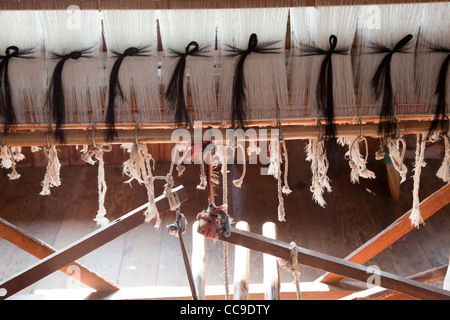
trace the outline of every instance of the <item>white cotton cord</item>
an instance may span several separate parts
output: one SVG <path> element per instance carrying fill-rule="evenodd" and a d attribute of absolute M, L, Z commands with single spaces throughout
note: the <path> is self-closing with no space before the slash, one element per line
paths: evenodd
<path fill-rule="evenodd" d="M 152 171 L 154 166 L 154 160 L 149 153 L 146 145 L 135 142 L 132 144 L 123 144 L 120 146 L 130 153 L 130 158 L 123 163 L 123 174 L 131 178 L 125 183 L 131 183 L 131 181 L 135 180 L 140 184 L 145 186 L 147 191 L 149 205 L 148 209 L 144 212 L 145 218 L 146 216 L 145 222 L 149 222 L 155 219 L 155 228 L 159 228 L 161 221 L 159 213 L 156 206 L 154 190 L 154 181 L 157 177 L 153 177 Z M 166 180 L 166 177 L 162 178 Z M 168 188 L 172 188 L 169 185 Z"/>
<path fill-rule="evenodd" d="M 376 177 L 374 172 L 367 169 L 368 149 L 368 143 L 366 137 L 358 137 L 356 138 L 352 138 L 349 146 L 349 150 L 346 154 L 349 160 L 349 165 L 351 169 L 350 179 L 352 183 L 359 183 L 359 178 L 372 179 Z M 360 142 L 364 142 L 366 150 L 366 155 L 364 158 L 361 154 L 359 144 Z"/>
<path fill-rule="evenodd" d="M 285 140 L 282 138 L 280 143 L 283 148 L 284 164 L 284 185 L 282 189 L 282 192 L 286 195 L 288 195 L 292 193 L 291 189 L 289 188 L 288 181 L 288 153 Z"/>
<path fill-rule="evenodd" d="M 94 157 L 98 163 L 98 174 L 97 179 L 98 189 L 99 199 L 98 197 L 99 208 L 96 216 L 94 220 L 99 226 L 103 227 L 107 225 L 110 221 L 105 217 L 107 213 L 104 203 L 105 197 L 107 191 L 107 187 L 105 179 L 104 164 L 104 159 L 103 157 L 105 152 L 109 152 L 113 149 L 111 145 L 97 146 L 95 145 L 82 153 L 81 159 L 89 164 L 94 165 L 95 161 L 91 158 Z"/>
<path fill-rule="evenodd" d="M 33 153 L 40 152 L 38 151 L 43 150 L 38 146 L 31 146 L 31 152 Z"/>
<path fill-rule="evenodd" d="M 403 163 L 406 150 L 406 141 L 402 138 L 392 138 L 388 137 L 386 140 L 386 145 L 388 149 L 390 158 L 392 162 L 394 168 L 399 172 L 401 179 L 400 183 L 406 182 L 407 169 L 406 165 Z M 400 142 L 402 144 L 402 148 L 400 152 Z"/>
<path fill-rule="evenodd" d="M 413 193 L 413 204 L 410 216 L 409 217 L 411 223 L 414 227 L 418 228 L 420 224 L 424 222 L 421 216 L 420 211 L 419 189 L 420 185 L 421 169 L 427 165 L 424 160 L 424 156 L 426 141 L 422 135 L 418 134 L 417 137 L 416 149 L 414 169 L 414 173 L 413 180 L 414 178 Z"/>
<path fill-rule="evenodd" d="M 45 174 L 44 179 L 41 184 L 43 188 L 39 195 L 45 196 L 51 194 L 50 188 L 57 187 L 61 185 L 60 174 L 60 170 L 61 166 L 60 162 L 58 158 L 56 146 L 55 145 L 51 146 L 47 146 L 46 151 L 47 161 L 48 161 Z"/>
<path fill-rule="evenodd" d="M 25 157 L 21 152 L 21 147 L 9 147 L 5 144 L 4 143 L 1 147 L 0 157 L 1 159 L 1 166 L 6 169 L 12 169 L 12 172 L 8 174 L 9 181 L 10 180 L 15 180 L 19 179 L 21 175 L 16 171 L 16 162 L 25 159 Z"/>
<path fill-rule="evenodd" d="M 306 160 L 311 162 L 312 182 L 310 189 L 313 194 L 313 198 L 317 204 L 324 208 L 326 205 L 323 195 L 325 191 L 331 192 L 332 190 L 329 179 L 327 173 L 329 167 L 329 163 L 327 157 L 325 149 L 324 141 L 315 138 L 313 139 L 309 139 L 309 142 L 306 148 L 307 155 Z"/>
<path fill-rule="evenodd" d="M 244 179 L 246 174 L 246 162 L 245 149 L 243 145 L 239 143 L 237 144 L 237 148 L 239 148 L 241 150 L 243 158 L 242 161 L 243 161 L 242 164 L 243 164 L 242 173 L 239 179 L 237 179 L 233 180 L 233 183 L 236 187 L 241 188 Z"/>
<path fill-rule="evenodd" d="M 450 145 L 449 138 L 446 134 L 446 136 L 443 136 L 445 148 L 445 155 L 442 163 L 436 174 L 437 177 L 441 179 L 445 182 L 449 182 L 450 180 Z"/>
<path fill-rule="evenodd" d="M 277 260 L 280 266 L 285 269 L 289 271 L 293 274 L 294 280 L 294 282 L 296 286 L 296 292 L 297 298 L 298 300 L 302 300 L 302 298 L 300 286 L 300 271 L 298 261 L 298 255 L 297 246 L 295 242 L 291 242 L 290 247 L 291 245 L 291 249 L 290 256 L 291 254 L 290 260 L 283 259 L 281 258 L 277 258 Z"/>
<path fill-rule="evenodd" d="M 280 142 L 278 138 L 278 137 L 271 139 L 270 144 L 270 152 L 269 165 L 267 173 L 268 175 L 272 175 L 274 178 L 278 179 L 280 168 L 281 163 L 280 152 Z"/>

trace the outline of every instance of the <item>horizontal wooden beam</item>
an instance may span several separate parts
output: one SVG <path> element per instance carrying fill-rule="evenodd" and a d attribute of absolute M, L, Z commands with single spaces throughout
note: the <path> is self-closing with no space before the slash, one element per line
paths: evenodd
<path fill-rule="evenodd" d="M 414 227 L 409 219 L 412 210 L 410 210 L 381 232 L 354 251 L 344 259 L 359 264 L 364 264 L 393 243 L 415 228 Z M 426 220 L 445 206 L 450 203 L 450 182 L 443 187 L 425 199 L 420 204 L 420 209 L 421 215 L 424 221 Z M 339 281 L 343 278 L 341 275 L 331 274 L 327 274 L 318 279 L 320 282 L 331 283 Z"/>
<path fill-rule="evenodd" d="M 36 238 L 22 230 L 16 226 L 1 218 L 0 219 L 0 237 L 19 247 L 21 249 L 40 259 L 43 259 L 58 251 L 46 243 Z M 75 266 L 81 271 L 75 278 L 77 279 L 86 285 L 98 291 L 115 291 L 120 290 L 118 286 L 112 282 L 104 278 L 97 273 L 84 266 L 76 261 L 74 261 L 59 270 L 70 276 L 75 276 L 70 267 Z"/>
<path fill-rule="evenodd" d="M 112 144 L 134 143 L 136 139 L 142 143 L 175 143 L 179 141 L 178 135 L 174 135 L 174 129 L 163 129 L 162 128 L 133 130 L 135 128 L 127 130 L 117 130 L 118 136 Z M 53 133 L 48 133 L 44 131 L 16 131 L 8 134 L 5 138 L 5 143 L 9 146 L 19 146 L 23 147 L 32 146 L 41 146 L 59 144 L 55 141 Z M 105 139 L 106 135 L 106 129 L 97 129 L 93 135 L 91 130 L 65 130 L 66 141 L 66 145 L 74 145 L 93 144 L 93 140 L 98 144 L 107 143 Z M 337 124 L 337 137 L 345 137 L 358 136 L 362 133 L 367 137 L 371 136 L 376 137 L 380 135 L 378 131 L 378 124 L 374 123 L 366 123 L 362 125 L 356 124 Z M 314 138 L 318 137 L 323 129 L 318 126 L 289 125 L 282 127 L 282 133 L 285 140 L 296 140 Z M 430 121 L 424 121 L 412 120 L 400 122 L 398 125 L 400 135 L 427 133 L 431 123 Z M 270 133 L 274 130 L 280 129 L 276 127 L 264 127 L 267 131 L 267 135 L 262 135 L 256 130 L 257 135 L 256 140 L 271 140 Z M 226 137 L 226 129 L 220 127 L 215 129 L 222 134 L 224 140 Z M 247 140 L 254 139 L 246 137 Z"/>
<path fill-rule="evenodd" d="M 367 282 L 369 278 L 375 274 L 367 267 L 328 255 L 304 248 L 296 246 L 298 263 L 310 267 L 338 274 L 358 281 Z M 428 285 L 427 285 L 392 274 L 380 270 L 376 275 L 379 279 L 380 286 L 384 288 L 403 293 L 415 298 L 427 300 L 450 300 L 450 292 Z M 249 232 L 232 228 L 230 237 L 225 238 L 221 236 L 220 240 L 237 245 L 249 248 L 249 249 L 272 255 L 290 261 L 292 248 L 289 244 Z"/>
<path fill-rule="evenodd" d="M 149 204 L 147 203 L 113 221 L 106 226 L 102 227 L 63 249 L 50 255 L 15 275 L 3 281 L 0 285 L 0 290 L 7 291 L 5 295 L 0 297 L 0 299 L 5 299 L 41 279 L 45 277 L 100 247 L 140 225 L 145 223 L 145 218 L 142 211 L 146 209 Z M 164 213 L 170 209 L 169 204 L 165 195 L 161 195 L 156 200 L 156 205 L 160 213 Z M 183 186 L 179 186 L 173 190 L 178 196 L 180 202 L 187 200 L 187 194 Z"/>

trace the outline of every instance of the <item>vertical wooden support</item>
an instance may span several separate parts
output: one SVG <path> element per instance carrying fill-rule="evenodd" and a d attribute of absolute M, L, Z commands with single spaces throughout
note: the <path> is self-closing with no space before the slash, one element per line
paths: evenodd
<path fill-rule="evenodd" d="M 280 289 L 279 272 L 279 268 L 277 260 L 274 256 L 264 253 L 263 256 L 264 280 L 265 294 L 265 300 L 280 300 Z M 277 237 L 276 225 L 272 222 L 266 222 L 263 226 L 263 236 L 273 239 L 276 239 Z"/>
<path fill-rule="evenodd" d="M 206 262 L 205 249 L 205 237 L 197 232 L 199 222 L 197 221 L 193 223 L 192 230 L 193 237 L 192 240 L 192 271 L 194 279 L 194 283 L 197 291 L 197 296 L 198 300 L 205 300 L 205 266 Z"/>
<path fill-rule="evenodd" d="M 244 247 L 240 246 L 235 246 L 235 254 L 234 277 L 234 293 L 233 300 L 248 300 L 249 280 L 250 254 L 250 250 Z M 241 221 L 236 224 L 236 228 L 240 230 L 249 231 L 249 226 L 247 222 Z"/>

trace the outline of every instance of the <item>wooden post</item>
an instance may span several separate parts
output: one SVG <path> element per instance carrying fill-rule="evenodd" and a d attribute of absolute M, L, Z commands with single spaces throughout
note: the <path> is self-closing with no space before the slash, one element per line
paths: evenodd
<path fill-rule="evenodd" d="M 192 270 L 194 279 L 194 283 L 197 291 L 197 296 L 198 300 L 205 300 L 205 266 L 206 262 L 205 249 L 205 237 L 197 232 L 199 221 L 194 221 L 192 228 L 193 239 L 192 246 Z"/>
<path fill-rule="evenodd" d="M 240 246 L 235 246 L 235 254 L 234 277 L 234 291 L 233 300 L 248 300 L 249 292 L 249 279 L 250 257 L 250 250 L 244 247 Z M 242 230 L 249 231 L 249 227 L 248 223 L 244 221 L 241 221 L 236 224 L 236 229 Z"/>
<path fill-rule="evenodd" d="M 280 300 L 280 292 L 279 269 L 278 262 L 275 256 L 263 253 L 263 258 L 264 278 L 265 296 L 265 300 Z M 271 222 L 266 222 L 263 226 L 263 236 L 273 239 L 277 239 L 277 234 L 276 227 L 275 223 Z"/>
<path fill-rule="evenodd" d="M 0 291 L 6 292 L 0 299 L 5 299 L 34 283 L 67 265 L 109 242 L 140 225 L 145 223 L 145 217 L 142 211 L 146 209 L 149 204 L 147 203 L 140 207 L 111 222 L 106 226 L 99 229 L 63 249 L 52 254 L 15 275 L 0 283 Z M 162 213 L 170 210 L 169 204 L 164 194 L 155 199 L 158 212 Z M 182 185 L 172 190 L 178 194 L 179 202 L 184 202 L 187 198 L 187 193 Z"/>
<path fill-rule="evenodd" d="M 298 263 L 314 268 L 338 274 L 359 281 L 366 282 L 372 273 L 368 267 L 351 262 L 328 255 L 296 246 Z M 427 300 L 450 300 L 450 292 L 444 290 L 430 285 L 423 284 L 389 273 L 382 271 L 377 273 L 381 287 L 403 293 L 416 298 Z M 245 231 L 236 229 L 232 227 L 230 236 L 226 238 L 222 236 L 220 240 L 237 245 L 244 246 L 249 249 L 269 254 L 284 259 L 291 259 L 291 253 L 292 249 L 289 244 Z"/>

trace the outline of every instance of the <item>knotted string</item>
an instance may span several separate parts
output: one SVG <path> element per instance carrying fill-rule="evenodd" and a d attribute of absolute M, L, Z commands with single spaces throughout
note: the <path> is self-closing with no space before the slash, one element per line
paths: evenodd
<path fill-rule="evenodd" d="M 28 55 L 34 52 L 30 49 L 27 49 L 20 51 L 17 46 L 9 46 L 5 51 L 5 55 L 0 55 L 1 62 L 0 63 L 0 93 L 1 91 L 0 100 L 0 113 L 3 119 L 4 133 L 5 135 L 10 129 L 10 127 L 16 125 L 16 118 L 12 101 L 10 84 L 8 68 L 10 59 L 14 58 L 33 59 Z"/>
<path fill-rule="evenodd" d="M 427 137 L 428 139 L 436 130 L 440 129 L 443 135 L 446 136 L 449 130 L 449 119 L 446 113 L 446 96 L 447 76 L 449 68 L 450 62 L 450 48 L 438 47 L 432 47 L 431 50 L 433 52 L 446 53 L 447 56 L 442 63 L 440 69 L 438 77 L 436 89 L 435 93 L 438 97 L 436 108 L 433 120 L 430 127 Z"/>
<path fill-rule="evenodd" d="M 52 119 L 55 123 L 56 127 L 54 132 L 55 140 L 61 143 L 65 143 L 65 135 L 61 127 L 65 124 L 66 109 L 65 111 L 65 99 L 62 78 L 63 66 L 68 59 L 77 60 L 80 58 L 85 58 L 89 57 L 88 53 L 90 52 L 91 48 L 78 51 L 74 51 L 68 54 L 63 55 L 61 54 L 52 53 L 54 59 L 60 59 L 54 69 L 50 82 L 46 98 L 47 103 L 50 108 Z"/>
<path fill-rule="evenodd" d="M 247 49 L 242 49 L 229 45 L 225 45 L 228 49 L 225 50 L 232 53 L 227 56 L 235 57 L 239 57 L 235 70 L 235 74 L 233 86 L 232 101 L 232 113 L 231 122 L 232 128 L 235 128 L 235 122 L 237 122 L 241 128 L 244 128 L 246 123 L 246 116 L 244 108 L 246 104 L 247 99 L 245 90 L 246 86 L 244 74 L 244 66 L 247 56 L 252 53 L 267 54 L 274 54 L 279 53 L 280 48 L 271 47 L 281 41 L 271 41 L 260 43 L 258 43 L 257 35 L 254 33 L 250 35 Z"/>
<path fill-rule="evenodd" d="M 334 34 L 329 37 L 329 42 L 330 46 L 328 50 L 325 50 L 317 47 L 301 44 L 302 52 L 301 57 L 323 55 L 324 57 L 322 62 L 316 89 L 316 97 L 318 105 L 318 108 L 326 118 L 325 138 L 335 138 L 337 131 L 334 122 L 334 109 L 333 86 L 333 78 L 332 57 L 334 54 L 341 55 L 348 55 L 349 53 L 350 47 L 337 48 L 337 38 Z"/>
<path fill-rule="evenodd" d="M 184 77 L 186 65 L 186 59 L 188 56 L 205 57 L 204 53 L 206 48 L 204 47 L 200 48 L 197 42 L 193 41 L 189 43 L 184 52 L 179 52 L 172 49 L 169 49 L 175 56 L 179 58 L 174 70 L 172 76 L 165 94 L 165 97 L 169 112 L 174 115 L 176 124 L 179 125 L 185 122 L 190 122 L 185 100 L 184 87 Z"/>
<path fill-rule="evenodd" d="M 113 141 L 118 135 L 115 126 L 115 103 L 117 95 L 119 95 L 123 102 L 126 100 L 121 87 L 119 79 L 119 73 L 121 65 L 123 61 L 126 57 L 141 56 L 149 56 L 145 54 L 150 51 L 147 50 L 148 47 L 142 47 L 138 48 L 134 47 L 129 47 L 122 53 L 114 52 L 116 59 L 110 74 L 109 80 L 108 103 L 105 121 L 108 127 L 106 139 L 109 142 Z"/>
<path fill-rule="evenodd" d="M 397 53 L 407 53 L 408 45 L 414 36 L 409 34 L 398 41 L 392 50 L 385 46 L 380 44 L 371 44 L 370 46 L 374 51 L 369 54 L 387 54 L 385 56 L 379 65 L 371 81 L 371 86 L 376 100 L 378 100 L 383 93 L 379 127 L 379 133 L 384 135 L 386 137 L 391 136 L 389 137 L 397 136 L 398 132 L 397 123 L 395 116 L 392 81 L 391 78 L 391 63 L 393 55 Z"/>

